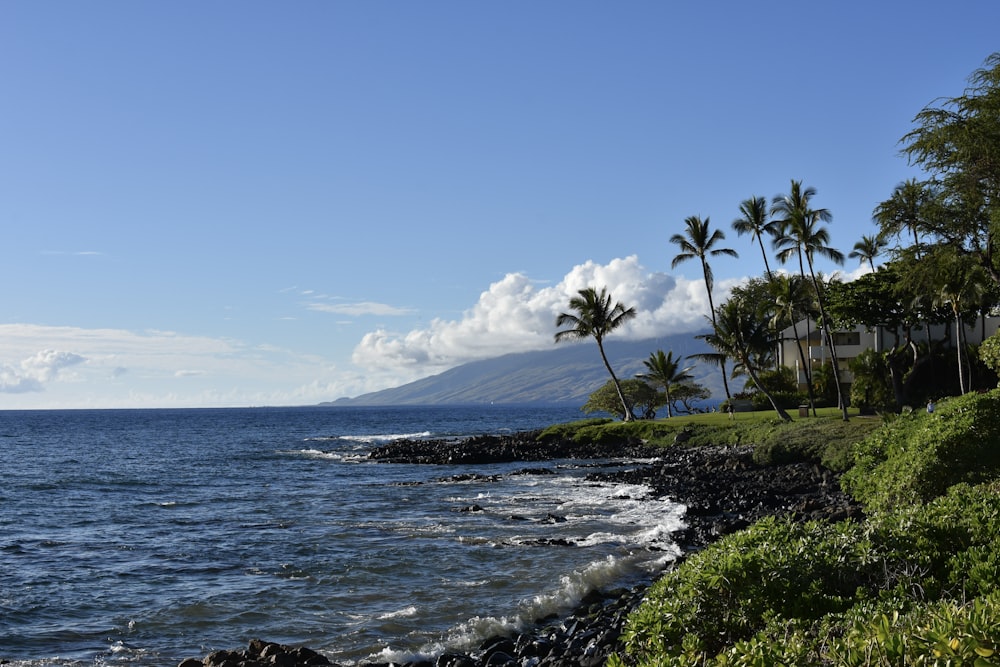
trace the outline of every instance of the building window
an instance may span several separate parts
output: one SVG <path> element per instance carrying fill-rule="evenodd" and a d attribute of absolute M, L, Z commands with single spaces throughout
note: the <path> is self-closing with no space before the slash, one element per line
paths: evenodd
<path fill-rule="evenodd" d="M 837 332 L 834 336 L 835 345 L 840 346 L 842 345 L 847 346 L 856 346 L 860 345 L 860 332 L 853 331 L 855 332 Z"/>

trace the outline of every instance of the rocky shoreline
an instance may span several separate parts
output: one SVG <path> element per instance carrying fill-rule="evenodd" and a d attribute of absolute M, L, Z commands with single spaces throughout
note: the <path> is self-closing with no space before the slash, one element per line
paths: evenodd
<path fill-rule="evenodd" d="M 674 534 L 674 540 L 687 554 L 695 551 L 724 535 L 743 528 L 768 515 L 787 516 L 797 520 L 825 519 L 836 520 L 860 516 L 860 510 L 839 488 L 837 475 L 819 466 L 803 463 L 762 466 L 752 462 L 752 446 L 651 448 L 637 441 L 612 445 L 581 444 L 565 441 L 540 443 L 535 432 L 498 436 L 478 436 L 462 440 L 400 440 L 372 450 L 369 458 L 387 463 L 462 464 L 472 465 L 499 462 L 616 458 L 653 461 L 633 463 L 616 472 L 593 474 L 590 479 L 646 485 L 652 489 L 650 498 L 668 498 L 688 505 L 684 529 Z M 395 667 L 598 667 L 610 654 L 622 650 L 619 640 L 627 615 L 642 601 L 646 585 L 625 589 L 591 592 L 568 618 L 545 618 L 516 635 L 489 638 L 474 653 L 446 653 L 434 660 L 409 663 Z M 332 664 L 326 657 L 310 649 L 291 647 L 254 639 L 245 650 L 216 651 L 201 659 L 185 659 L 178 667 L 288 667 Z"/>

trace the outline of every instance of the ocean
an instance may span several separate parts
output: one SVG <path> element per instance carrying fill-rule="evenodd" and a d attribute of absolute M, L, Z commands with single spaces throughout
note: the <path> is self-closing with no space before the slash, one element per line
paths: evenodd
<path fill-rule="evenodd" d="M 367 460 L 369 449 L 397 438 L 446 438 L 527 430 L 582 418 L 577 408 L 475 407 L 340 408 L 336 407 L 156 410 L 0 411 L 0 659 L 16 666 L 67 665 L 175 665 L 186 657 L 200 658 L 213 650 L 241 648 L 252 638 L 310 647 L 343 664 L 410 660 L 477 646 L 484 638 L 572 608 L 589 590 L 646 580 L 678 554 L 669 534 L 682 526 L 683 508 L 669 501 L 645 499 L 647 488 L 585 481 L 586 474 L 622 463 L 559 461 L 468 466 L 388 464 Z"/>

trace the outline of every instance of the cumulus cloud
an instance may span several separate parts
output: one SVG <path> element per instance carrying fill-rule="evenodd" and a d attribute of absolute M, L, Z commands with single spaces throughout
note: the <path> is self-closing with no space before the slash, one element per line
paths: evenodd
<path fill-rule="evenodd" d="M 42 385 L 37 379 L 26 376 L 17 369 L 9 365 L 5 364 L 0 366 L 0 393 L 24 393 L 42 391 Z"/>
<path fill-rule="evenodd" d="M 354 350 L 353 362 L 369 369 L 392 368 L 430 371 L 441 370 L 469 361 L 497 356 L 510 352 L 543 349 L 553 344 L 555 317 L 568 309 L 568 301 L 582 289 L 606 287 L 614 300 L 636 309 L 638 315 L 615 335 L 629 339 L 643 339 L 704 329 L 708 300 L 703 283 L 647 270 L 634 255 L 614 260 L 604 265 L 590 261 L 576 266 L 556 285 L 541 288 L 523 274 L 513 273 L 494 283 L 480 295 L 479 301 L 456 320 L 435 319 L 426 327 L 404 332 L 393 332 L 383 328 L 366 334 Z M 720 295 L 740 281 L 732 280 L 715 285 Z"/>
<path fill-rule="evenodd" d="M 61 370 L 85 362 L 86 358 L 70 352 L 48 349 L 36 353 L 22 360 L 17 368 L 7 364 L 0 366 L 0 392 L 7 393 L 23 393 L 43 390 L 45 384 L 54 380 Z"/>

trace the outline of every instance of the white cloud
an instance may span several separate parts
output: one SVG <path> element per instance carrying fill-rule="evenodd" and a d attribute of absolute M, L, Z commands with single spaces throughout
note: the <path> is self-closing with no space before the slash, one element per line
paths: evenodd
<path fill-rule="evenodd" d="M 414 310 L 384 304 L 371 302 L 339 303 L 334 304 L 318 302 L 313 302 L 306 305 L 309 310 L 343 315 L 358 316 L 370 315 L 387 316 L 400 316 L 412 314 Z"/>
<path fill-rule="evenodd" d="M 45 384 L 54 381 L 62 370 L 86 362 L 85 357 L 69 352 L 47 349 L 35 353 L 23 359 L 16 368 L 9 364 L 0 365 L 0 393 L 21 393 L 43 391 Z"/>
<path fill-rule="evenodd" d="M 47 408 L 182 407 L 313 404 L 368 389 L 367 379 L 355 374 L 344 374 L 326 358 L 296 353 L 276 346 L 252 345 L 235 340 L 186 335 L 165 331 L 132 332 L 118 329 L 90 329 L 22 324 L 0 324 L 0 338 L 4 343 L 0 356 L 0 409 Z"/>
<path fill-rule="evenodd" d="M 557 285 L 541 288 L 521 273 L 510 273 L 481 294 L 478 302 L 457 320 L 434 319 L 427 327 L 399 333 L 381 329 L 366 334 L 354 350 L 353 361 L 360 366 L 373 370 L 394 368 L 403 374 L 427 375 L 473 360 L 497 356 L 511 352 L 542 349 L 553 345 L 556 316 L 568 309 L 568 301 L 585 287 L 607 288 L 613 299 L 637 310 L 637 317 L 615 334 L 632 340 L 700 330 L 705 326 L 704 316 L 708 313 L 708 301 L 704 284 L 645 269 L 634 255 L 601 265 L 591 261 L 575 266 Z M 716 285 L 716 291 L 723 294 L 740 281 L 732 280 Z"/>
<path fill-rule="evenodd" d="M 28 377 L 16 369 L 6 364 L 0 365 L 0 393 L 9 393 L 13 394 L 43 391 L 43 385 L 35 378 Z"/>
<path fill-rule="evenodd" d="M 21 362 L 21 367 L 29 376 L 37 378 L 40 382 L 47 382 L 53 380 L 60 370 L 82 363 L 87 360 L 83 357 L 70 352 L 60 351 L 49 349 L 37 353 Z"/>
<path fill-rule="evenodd" d="M 602 264 L 587 262 L 574 267 L 557 283 L 536 281 L 514 272 L 491 284 L 461 316 L 453 319 L 437 318 L 412 330 L 379 328 L 364 335 L 353 351 L 353 364 L 322 355 L 297 352 L 275 345 L 165 331 L 135 331 L 0 323 L 0 409 L 46 408 L 185 407 L 310 404 L 381 390 L 434 374 L 468 361 L 554 346 L 555 320 L 581 288 L 606 287 L 614 299 L 637 309 L 637 317 L 614 335 L 637 340 L 704 329 L 708 303 L 703 283 L 645 269 L 635 255 Z M 410 310 L 377 303 L 350 303 L 313 295 L 314 309 L 347 314 L 406 315 Z M 739 279 L 716 285 L 718 303 Z"/>

